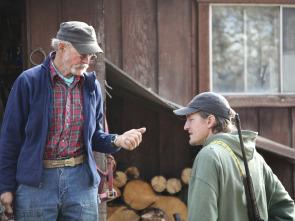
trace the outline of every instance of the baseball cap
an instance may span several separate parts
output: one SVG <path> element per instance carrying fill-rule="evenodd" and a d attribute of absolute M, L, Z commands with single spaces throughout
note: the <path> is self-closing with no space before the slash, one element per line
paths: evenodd
<path fill-rule="evenodd" d="M 77 21 L 70 21 L 68 22 L 63 22 L 60 24 L 60 28 L 58 32 L 56 37 L 57 39 L 66 41 L 70 42 L 79 53 L 86 54 L 100 53 L 104 51 L 100 48 L 97 42 L 95 31 L 93 27 L 83 22 Z"/>
<path fill-rule="evenodd" d="M 221 95 L 213 92 L 206 92 L 199 94 L 193 98 L 193 99 L 187 106 L 173 111 L 176 115 L 182 119 L 186 119 L 186 115 L 197 112 L 198 111 L 204 111 L 214 115 L 220 116 L 230 120 L 230 107 L 227 100 Z"/>

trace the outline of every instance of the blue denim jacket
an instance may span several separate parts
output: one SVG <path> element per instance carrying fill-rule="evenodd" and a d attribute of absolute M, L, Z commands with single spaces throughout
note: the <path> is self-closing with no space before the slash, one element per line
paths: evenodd
<path fill-rule="evenodd" d="M 1 131 L 0 146 L 0 193 L 9 192 L 14 192 L 17 183 L 33 186 L 38 186 L 41 184 L 43 163 L 42 165 L 42 159 L 53 110 L 53 102 L 52 87 L 49 74 L 50 69 L 49 62 L 53 52 L 51 52 L 42 65 L 39 65 L 23 72 L 17 79 L 12 87 L 6 107 Z M 96 186 L 100 183 L 100 178 L 97 172 L 94 158 L 92 151 L 107 153 L 117 152 L 119 148 L 113 148 L 110 141 L 113 134 L 107 134 L 102 129 L 101 121 L 103 117 L 103 102 L 99 83 L 96 79 L 95 72 L 90 73 L 85 73 L 85 81 L 82 87 L 84 110 L 84 140 L 89 160 L 89 164 L 93 177 L 93 185 Z"/>

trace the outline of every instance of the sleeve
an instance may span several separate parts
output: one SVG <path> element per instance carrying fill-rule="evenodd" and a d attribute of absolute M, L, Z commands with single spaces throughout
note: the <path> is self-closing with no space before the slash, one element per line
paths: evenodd
<path fill-rule="evenodd" d="M 25 138 L 25 127 L 28 116 L 29 106 L 29 98 L 28 100 L 29 93 L 27 80 L 24 75 L 20 75 L 20 76 L 15 82 L 10 92 L 8 100 L 6 107 L 1 131 L 0 148 L 0 193 L 7 192 L 14 192 L 16 184 L 16 178 L 17 162 L 20 150 Z"/>
<path fill-rule="evenodd" d="M 120 148 L 116 148 L 112 147 L 111 143 L 111 139 L 112 137 L 118 135 L 116 134 L 110 134 L 107 132 L 103 131 L 103 128 L 102 123 L 104 119 L 103 108 L 103 101 L 101 93 L 101 89 L 99 84 L 97 80 L 96 81 L 96 92 L 98 101 L 97 104 L 96 108 L 95 127 L 96 127 L 92 138 L 92 146 L 94 151 L 105 153 L 112 153 L 116 152 L 120 150 Z"/>
<path fill-rule="evenodd" d="M 199 152 L 196 158 L 191 174 L 189 186 L 188 205 L 188 216 L 187 221 L 210 221 L 217 220 L 218 216 L 218 198 L 219 194 L 218 181 L 218 156 L 211 152 L 206 148 Z"/>
<path fill-rule="evenodd" d="M 269 221 L 295 221 L 295 211 L 294 202 L 289 195 L 282 184 L 277 177 L 271 170 L 268 165 L 267 166 L 265 162 L 266 178 L 265 183 L 269 185 L 266 185 L 266 191 L 268 203 L 268 209 Z"/>

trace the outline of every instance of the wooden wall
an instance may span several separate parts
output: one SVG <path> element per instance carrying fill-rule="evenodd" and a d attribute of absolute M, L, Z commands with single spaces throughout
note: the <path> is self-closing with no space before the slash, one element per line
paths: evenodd
<path fill-rule="evenodd" d="M 195 67 L 196 63 L 195 59 L 196 47 L 195 29 L 191 27 L 195 26 L 194 12 L 195 4 L 192 0 L 180 1 L 176 0 L 109 0 L 104 2 L 105 14 L 105 54 L 106 58 L 129 74 L 141 83 L 163 97 L 176 103 L 184 105 L 189 102 L 196 90 L 196 72 Z"/>
<path fill-rule="evenodd" d="M 272 140 L 288 146 L 294 147 L 294 131 L 293 127 L 294 123 L 294 108 L 286 108 L 288 107 L 278 108 L 251 107 L 253 108 L 234 108 L 240 115 L 243 129 L 247 129 L 257 131 L 259 135 Z M 293 199 L 295 199 L 295 166 L 285 161 L 280 158 L 265 152 L 260 152 L 263 156 L 273 171 L 279 178 Z"/>
<path fill-rule="evenodd" d="M 209 45 L 209 0 L 203 0 L 123 0 L 109 0 L 104 2 L 105 20 L 105 54 L 106 58 L 144 85 L 168 100 L 184 106 L 198 93 L 210 90 Z M 195 155 L 198 151 L 188 146 L 188 139 L 183 129 L 183 122 L 177 120 L 172 114 L 150 109 L 144 102 L 137 103 L 113 91 L 115 95 L 113 99 L 109 99 L 107 103 L 107 110 L 110 127 L 113 131 L 123 131 L 138 126 L 146 126 L 147 130 L 142 147 L 133 152 L 120 152 L 117 157 L 119 163 L 133 164 L 139 167 L 147 178 L 160 173 L 170 176 L 177 174 L 185 166 L 191 166 Z M 249 96 L 244 99 L 227 97 L 232 107 L 240 113 L 243 128 L 258 131 L 259 135 L 291 147 L 295 147 L 295 122 L 294 117 L 295 95 L 274 97 L 261 96 L 257 98 L 253 96 Z M 261 152 L 266 160 L 292 197 L 295 198 L 295 166 L 273 155 Z M 248 3 L 252 1 L 239 0 L 240 3 Z M 285 3 L 294 4 L 294 0 L 289 0 Z M 260 0 L 261 4 L 268 2 Z"/>
<path fill-rule="evenodd" d="M 141 178 L 149 182 L 151 178 L 157 175 L 162 175 L 167 178 L 180 178 L 181 173 L 184 168 L 192 166 L 194 159 L 200 148 L 196 147 L 191 147 L 188 142 L 189 138 L 188 133 L 183 130 L 184 124 L 185 121 L 179 119 L 174 115 L 172 111 L 164 110 L 154 105 L 150 105 L 149 101 L 134 98 L 123 93 L 121 89 L 117 88 L 115 88 L 110 92 L 112 95 L 112 99 L 107 99 L 107 115 L 109 127 L 111 133 L 122 133 L 129 129 L 145 126 L 147 130 L 143 137 L 143 141 L 139 148 L 132 151 L 121 150 L 114 154 L 118 166 L 118 170 L 124 170 L 131 166 L 136 166 L 141 173 Z"/>

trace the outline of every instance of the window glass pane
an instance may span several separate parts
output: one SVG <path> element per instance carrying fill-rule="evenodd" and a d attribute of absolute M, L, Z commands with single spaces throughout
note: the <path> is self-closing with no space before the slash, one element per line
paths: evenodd
<path fill-rule="evenodd" d="M 225 6 L 212 6 L 212 81 L 213 91 L 218 92 L 279 92 L 280 88 L 279 75 L 280 71 L 279 60 L 280 39 L 279 24 L 279 7 Z"/>
<path fill-rule="evenodd" d="M 294 81 L 295 83 L 295 8 L 283 8 L 283 92 L 294 92 L 295 90 Z"/>

